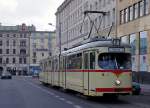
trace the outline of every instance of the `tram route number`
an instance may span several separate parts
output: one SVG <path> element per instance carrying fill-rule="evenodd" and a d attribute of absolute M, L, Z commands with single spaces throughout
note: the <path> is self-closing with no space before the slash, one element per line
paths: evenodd
<path fill-rule="evenodd" d="M 125 52 L 125 49 L 123 48 L 109 48 L 108 51 L 111 52 Z"/>

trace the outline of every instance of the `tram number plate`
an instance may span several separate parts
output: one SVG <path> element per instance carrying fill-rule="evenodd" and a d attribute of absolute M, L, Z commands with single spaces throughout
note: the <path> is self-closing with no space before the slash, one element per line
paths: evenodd
<path fill-rule="evenodd" d="M 123 48 L 109 48 L 109 50 L 108 48 L 109 52 L 125 52 L 125 49 Z"/>
<path fill-rule="evenodd" d="M 115 92 L 120 92 L 124 90 L 121 88 L 115 88 Z"/>

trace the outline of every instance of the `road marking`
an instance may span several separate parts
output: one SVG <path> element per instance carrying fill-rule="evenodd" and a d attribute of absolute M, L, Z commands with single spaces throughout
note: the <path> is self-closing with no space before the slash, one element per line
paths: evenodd
<path fill-rule="evenodd" d="M 59 98 L 61 96 L 55 95 L 56 98 Z"/>
<path fill-rule="evenodd" d="M 66 101 L 66 103 L 71 105 L 72 104 L 74 103 L 70 101 Z"/>
<path fill-rule="evenodd" d="M 74 105 L 75 108 L 82 108 L 82 107 L 78 105 Z"/>
<path fill-rule="evenodd" d="M 76 105 L 72 102 L 71 101 L 67 101 L 66 99 L 61 97 L 57 95 L 54 94 L 56 93 L 50 92 L 49 91 L 42 88 L 37 85 L 34 84 L 24 79 L 23 80 L 32 86 L 39 89 L 44 92 L 50 95 L 52 95 L 56 97 L 57 98 L 62 101 L 66 101 L 64 102 L 71 105 L 73 105 L 74 108 L 83 108 L 81 106 L 77 105 Z M 59 97 L 60 97 L 61 98 L 59 98 Z"/>
<path fill-rule="evenodd" d="M 27 80 L 24 79 L 24 81 L 31 85 L 32 86 L 39 89 L 44 92 L 50 95 L 55 95 L 55 93 L 50 92 L 36 85 L 32 83 L 27 81 Z"/>
<path fill-rule="evenodd" d="M 66 99 L 62 98 L 60 98 L 58 99 L 64 101 Z"/>

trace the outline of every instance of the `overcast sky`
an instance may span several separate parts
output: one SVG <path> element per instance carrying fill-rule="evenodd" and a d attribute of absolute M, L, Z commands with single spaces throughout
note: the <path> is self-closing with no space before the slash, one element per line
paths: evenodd
<path fill-rule="evenodd" d="M 58 7 L 64 0 L 0 0 L 0 21 L 2 24 L 3 25 L 16 25 L 20 24 L 25 23 L 28 25 L 32 25 L 32 24 L 36 26 L 37 30 L 54 30 L 54 27 L 48 25 L 48 23 L 53 23 L 55 25 L 56 20 L 55 13 L 56 12 Z"/>

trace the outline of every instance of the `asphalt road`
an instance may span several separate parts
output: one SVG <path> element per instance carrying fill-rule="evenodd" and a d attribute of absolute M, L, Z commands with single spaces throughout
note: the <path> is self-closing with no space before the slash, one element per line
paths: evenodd
<path fill-rule="evenodd" d="M 55 88 L 50 87 L 46 87 L 40 84 L 40 82 L 36 79 L 34 79 L 30 77 L 13 77 L 13 79 L 11 80 L 0 80 L 0 108 L 150 108 L 150 94 L 143 95 L 143 94 L 139 96 L 121 96 L 120 95 L 119 100 L 103 100 L 103 98 L 92 99 L 88 100 L 83 97 L 82 97 L 71 92 L 69 93 L 65 93 Z"/>

